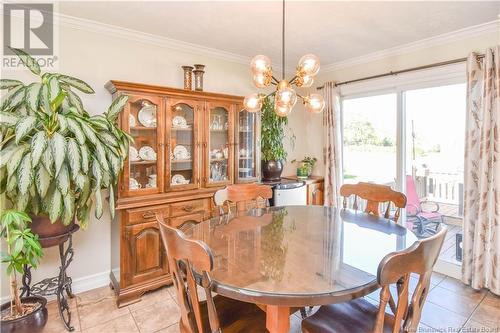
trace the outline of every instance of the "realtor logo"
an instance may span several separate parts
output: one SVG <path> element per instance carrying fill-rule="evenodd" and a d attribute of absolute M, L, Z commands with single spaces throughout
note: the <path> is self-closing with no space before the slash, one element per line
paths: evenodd
<path fill-rule="evenodd" d="M 50 3 L 4 3 L 3 6 L 3 52 L 2 67 L 11 69 L 24 67 L 16 60 L 15 53 L 9 48 L 14 48 L 21 49 L 35 58 L 41 67 L 54 69 L 54 64 L 57 59 L 54 50 L 54 4 Z"/>

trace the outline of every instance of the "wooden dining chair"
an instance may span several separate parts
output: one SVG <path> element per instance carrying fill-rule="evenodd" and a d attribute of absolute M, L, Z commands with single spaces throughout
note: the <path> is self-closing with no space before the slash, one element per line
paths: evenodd
<path fill-rule="evenodd" d="M 358 210 L 359 206 L 358 197 L 362 199 L 366 200 L 365 212 L 376 216 L 380 216 L 379 208 L 381 203 L 387 203 L 384 215 L 385 218 L 391 218 L 391 202 L 397 207 L 392 220 L 397 221 L 400 215 L 400 210 L 406 206 L 406 197 L 403 193 L 392 190 L 390 186 L 361 182 L 357 184 L 345 184 L 340 187 L 340 195 L 343 196 L 343 209 L 347 208 L 347 198 L 354 195 L 353 208 L 354 210 Z"/>
<path fill-rule="evenodd" d="M 302 331 L 306 333 L 403 333 L 416 332 L 420 319 L 422 311 L 430 286 L 430 281 L 433 267 L 437 261 L 446 233 L 446 227 L 442 227 L 438 233 L 431 237 L 416 242 L 409 248 L 403 251 L 391 253 L 384 257 L 378 268 L 377 279 L 379 284 L 382 288 L 380 294 L 380 299 L 378 307 L 365 299 L 361 298 L 348 302 L 323 306 L 314 314 L 302 321 Z M 411 295 L 410 289 L 410 277 L 412 273 L 418 274 L 418 282 Z M 390 285 L 396 285 L 397 300 L 391 294 Z M 388 303 L 392 313 L 386 313 L 386 307 Z"/>
<path fill-rule="evenodd" d="M 218 295 L 213 296 L 211 290 L 211 281 L 208 273 L 213 269 L 213 256 L 211 251 L 205 243 L 187 239 L 181 231 L 166 224 L 161 214 L 157 214 L 156 218 L 160 229 L 162 240 L 165 247 L 180 310 L 181 316 L 179 324 L 181 333 L 202 333 L 221 332 L 226 333 L 265 332 L 265 312 L 254 304 L 238 301 Z M 205 295 L 199 295 L 196 273 L 201 283 L 202 291 L 200 292 Z M 204 296 L 205 301 L 200 301 L 200 296 Z"/>
<path fill-rule="evenodd" d="M 230 185 L 222 189 L 215 192 L 214 197 L 214 203 L 219 209 L 219 214 L 224 214 L 224 206 L 226 205 L 227 209 L 227 213 L 231 213 L 231 205 L 234 204 L 238 212 L 247 210 L 248 205 L 252 202 L 255 208 L 259 199 L 270 199 L 272 196 L 272 191 L 271 186 L 254 183 L 247 184 L 238 184 Z"/>

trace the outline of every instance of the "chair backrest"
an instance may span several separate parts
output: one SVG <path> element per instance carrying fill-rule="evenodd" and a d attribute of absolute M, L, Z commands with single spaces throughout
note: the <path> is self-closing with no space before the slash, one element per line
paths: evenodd
<path fill-rule="evenodd" d="M 422 239 L 406 250 L 389 254 L 380 262 L 378 269 L 378 282 L 382 289 L 380 295 L 380 304 L 374 333 L 383 333 L 385 310 L 388 302 L 394 315 L 394 325 L 391 332 L 395 333 L 404 332 L 416 332 L 420 320 L 422 309 L 429 291 L 432 271 L 441 250 L 446 235 L 447 229 L 443 226 L 438 233 L 428 238 Z M 410 300 L 410 278 L 412 273 L 418 274 L 419 279 Z M 398 296 L 396 303 L 390 292 L 390 284 L 396 284 Z"/>
<path fill-rule="evenodd" d="M 415 183 L 413 178 L 411 175 L 407 175 L 406 178 L 406 188 L 407 202 L 407 206 L 412 206 L 406 208 L 410 209 L 414 209 L 418 212 L 422 210 L 421 207 L 420 199 L 418 196 L 416 189 Z"/>
<path fill-rule="evenodd" d="M 220 213 L 223 213 L 223 206 L 227 203 L 228 213 L 230 212 L 230 204 L 235 203 L 237 211 L 244 211 L 248 202 L 258 200 L 259 198 L 266 199 L 270 199 L 272 196 L 272 191 L 271 186 L 254 183 L 250 183 L 248 184 L 240 184 L 230 185 L 222 189 L 215 192 L 214 197 L 215 205 L 219 207 Z"/>
<path fill-rule="evenodd" d="M 187 239 L 181 231 L 166 224 L 161 214 L 157 214 L 156 217 L 160 230 L 163 243 L 166 250 L 169 264 L 181 314 L 181 332 L 204 333 L 202 316 L 195 274 L 195 269 L 201 276 L 201 284 L 205 293 L 211 332 L 218 332 L 220 327 L 214 303 L 210 289 L 210 279 L 207 272 L 213 270 L 213 256 L 208 246 L 202 242 Z"/>
<path fill-rule="evenodd" d="M 341 186 L 340 191 L 341 196 L 343 196 L 343 205 L 344 209 L 347 208 L 347 198 L 354 195 L 353 209 L 358 210 L 358 196 L 362 199 L 366 200 L 365 212 L 378 216 L 380 216 L 379 208 L 380 203 L 387 202 L 387 206 L 384 215 L 385 219 L 390 217 L 390 203 L 392 202 L 397 208 L 394 216 L 394 220 L 397 221 L 400 215 L 400 210 L 406 206 L 406 196 L 402 193 L 392 190 L 390 186 L 361 182 L 357 184 L 345 184 Z"/>

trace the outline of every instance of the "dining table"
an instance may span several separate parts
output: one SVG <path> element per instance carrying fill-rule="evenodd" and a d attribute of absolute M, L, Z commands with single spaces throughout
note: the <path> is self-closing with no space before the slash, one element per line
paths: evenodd
<path fill-rule="evenodd" d="M 290 331 L 290 314 L 299 308 L 343 302 L 368 295 L 378 289 L 377 270 L 382 259 L 390 253 L 407 249 L 418 240 L 414 233 L 389 219 L 354 210 L 319 206 L 285 206 L 281 207 L 269 207 L 218 216 L 200 223 L 185 231 L 188 238 L 205 242 L 212 251 L 214 262 L 213 269 L 209 274 L 214 292 L 225 297 L 256 304 L 266 312 L 266 327 L 270 333 L 282 333 Z"/>

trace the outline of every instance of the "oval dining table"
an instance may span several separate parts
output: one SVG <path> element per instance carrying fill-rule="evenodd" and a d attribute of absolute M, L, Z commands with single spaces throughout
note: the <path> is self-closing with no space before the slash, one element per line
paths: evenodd
<path fill-rule="evenodd" d="M 200 223 L 186 231 L 187 237 L 205 242 L 211 248 L 214 258 L 214 268 L 209 274 L 213 284 L 213 291 L 225 297 L 256 304 L 266 312 L 266 326 L 270 333 L 287 333 L 290 328 L 290 314 L 295 308 L 338 303 L 365 296 L 379 288 L 376 277 L 379 263 L 389 253 L 409 248 L 418 239 L 412 232 L 390 220 L 357 211 L 319 206 L 288 206 L 284 207 L 270 207 L 216 217 Z"/>

